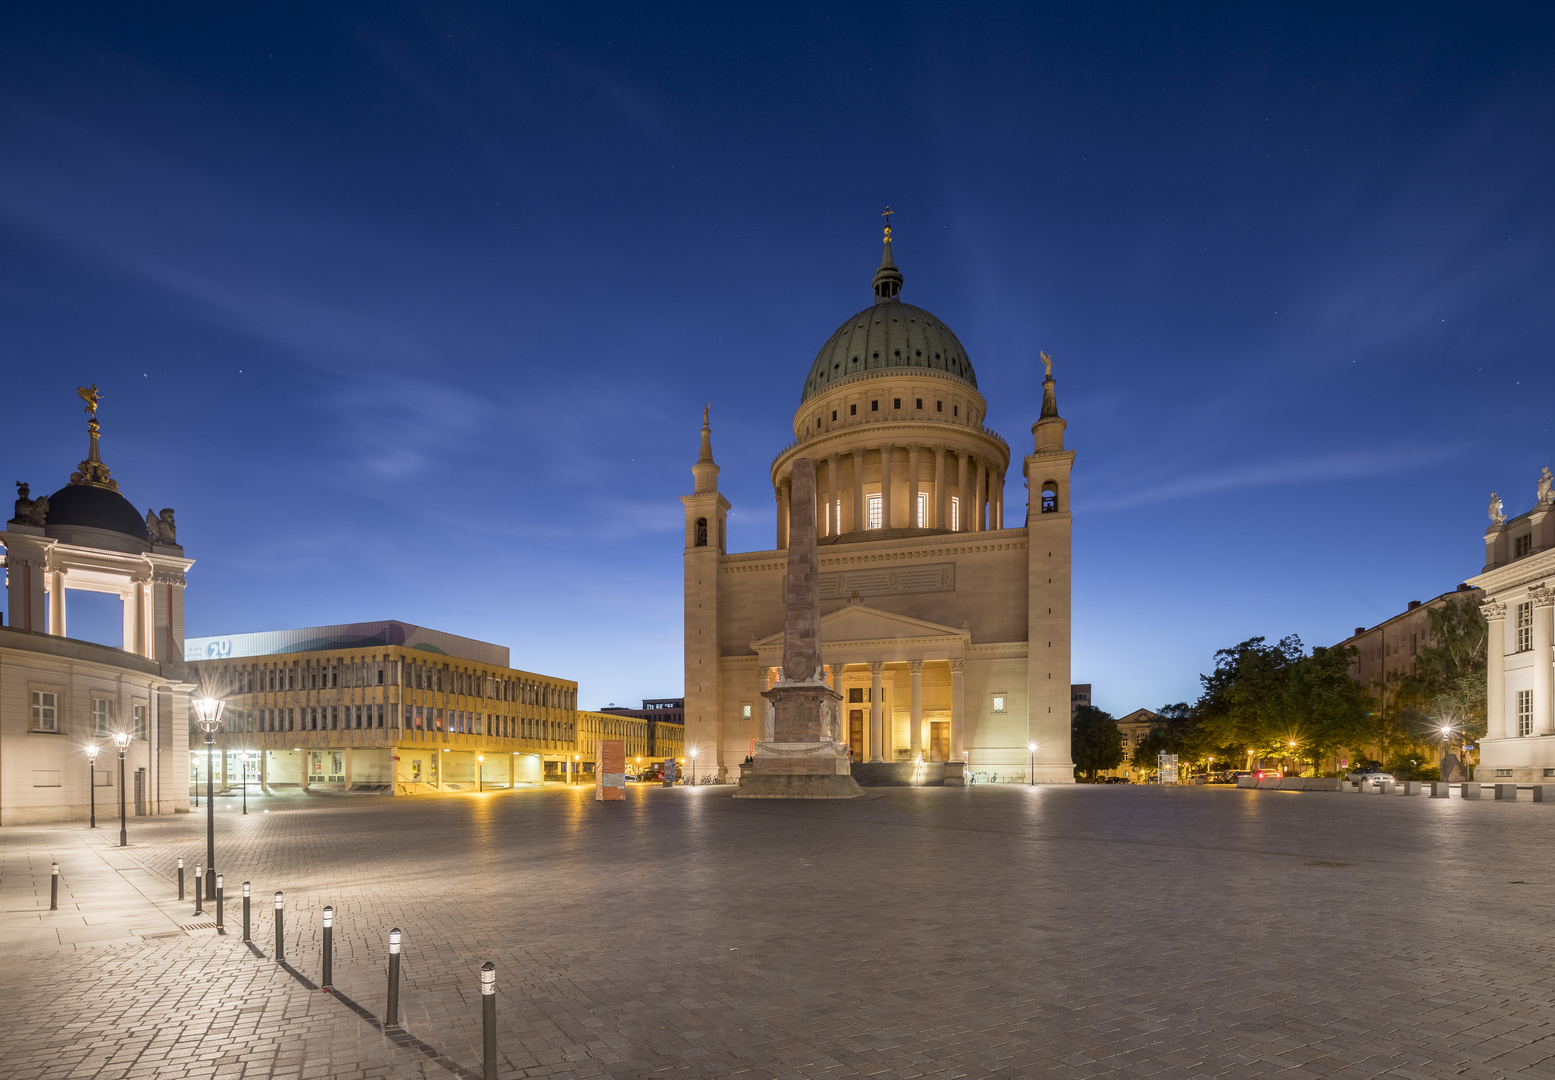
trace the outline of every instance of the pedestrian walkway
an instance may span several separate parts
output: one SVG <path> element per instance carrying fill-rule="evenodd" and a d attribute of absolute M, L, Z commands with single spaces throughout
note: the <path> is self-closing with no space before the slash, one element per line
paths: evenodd
<path fill-rule="evenodd" d="M 131 849 L 108 846 L 117 840 L 117 827 L 110 838 L 106 829 L 35 827 L 7 830 L 0 853 L 0 958 L 53 950 L 70 950 L 136 942 L 144 939 L 184 936 L 180 921 L 189 922 L 185 908 L 167 897 L 167 886 L 135 859 Z M 51 873 L 53 863 L 59 863 L 58 909 L 50 911 Z"/>

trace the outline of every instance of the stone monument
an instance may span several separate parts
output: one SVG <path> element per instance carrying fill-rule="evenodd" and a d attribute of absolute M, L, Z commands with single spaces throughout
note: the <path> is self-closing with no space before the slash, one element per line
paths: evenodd
<path fill-rule="evenodd" d="M 864 793 L 851 774 L 851 761 L 846 744 L 838 740 L 841 696 L 825 682 L 821 651 L 814 466 L 812 461 L 803 457 L 793 462 L 785 587 L 785 619 L 783 665 L 778 683 L 761 695 L 766 699 L 763 739 L 757 741 L 752 765 L 734 797 L 828 799 L 859 797 Z"/>

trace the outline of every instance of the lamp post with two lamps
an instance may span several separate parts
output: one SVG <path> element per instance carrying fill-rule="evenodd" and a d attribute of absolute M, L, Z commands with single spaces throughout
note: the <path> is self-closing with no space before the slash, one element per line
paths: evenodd
<path fill-rule="evenodd" d="M 207 786 L 206 790 L 207 816 L 207 863 L 205 872 L 206 890 L 206 899 L 215 900 L 214 833 L 213 774 L 213 750 L 216 731 L 220 728 L 225 705 L 223 700 L 205 696 L 193 702 L 197 716 L 197 725 L 204 734 L 207 753 Z"/>
<path fill-rule="evenodd" d="M 96 829 L 95 810 L 95 762 L 100 749 L 99 745 L 94 742 L 87 745 L 85 751 L 89 761 L 89 788 L 90 810 L 90 828 Z"/>
<path fill-rule="evenodd" d="M 120 731 L 113 736 L 114 742 L 118 752 L 119 768 L 119 793 L 121 824 L 119 847 L 127 846 L 126 805 L 125 800 L 125 755 L 130 739 L 130 734 L 126 731 Z"/>

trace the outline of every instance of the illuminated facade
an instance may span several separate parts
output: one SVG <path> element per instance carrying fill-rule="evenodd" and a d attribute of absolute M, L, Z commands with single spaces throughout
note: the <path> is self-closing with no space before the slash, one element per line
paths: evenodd
<path fill-rule="evenodd" d="M 967 761 L 975 770 L 1024 774 L 1035 742 L 1038 781 L 1070 783 L 1070 453 L 1049 369 L 1031 453 L 1014 463 L 1030 494 L 1029 506 L 1007 515 L 1004 492 L 1012 451 L 984 422 L 987 409 L 965 349 L 934 314 L 898 300 L 903 277 L 894 262 L 889 228 L 871 305 L 839 326 L 811 365 L 793 421 L 794 440 L 771 464 L 777 526 L 773 550 L 730 554 L 726 549 L 727 500 L 719 491 L 706 415 L 692 494 L 683 497 L 686 746 L 698 748 L 700 764 L 728 777 L 757 739 L 763 692 L 772 686 L 781 663 L 788 514 L 793 462 L 806 457 L 815 463 L 823 653 L 828 679 L 843 698 L 842 727 L 856 762 Z"/>
<path fill-rule="evenodd" d="M 482 789 L 541 782 L 548 764 L 569 761 L 578 749 L 576 683 L 509 667 L 507 648 L 393 621 L 189 639 L 190 663 L 200 690 L 227 701 L 225 720 L 216 740 L 215 783 L 219 788 L 242 782 L 244 752 L 250 755 L 248 780 L 261 784 L 409 794 Z M 190 734 L 189 781 L 205 784 L 203 734 Z"/>

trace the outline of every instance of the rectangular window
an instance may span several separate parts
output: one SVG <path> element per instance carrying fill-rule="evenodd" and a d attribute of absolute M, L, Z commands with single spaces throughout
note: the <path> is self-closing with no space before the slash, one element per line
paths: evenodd
<path fill-rule="evenodd" d="M 915 409 L 921 411 L 923 408 L 923 399 L 917 398 L 915 401 Z"/>
<path fill-rule="evenodd" d="M 1417 655 L 1418 641 L 1418 634 L 1411 634 L 1411 641 L 1410 654 L 1412 657 Z"/>
<path fill-rule="evenodd" d="M 1532 651 L 1532 601 L 1519 603 L 1517 607 L 1516 621 L 1517 641 L 1516 652 Z"/>
<path fill-rule="evenodd" d="M 856 415 L 857 410 L 857 406 L 855 402 L 855 404 L 850 404 L 850 415 Z"/>
<path fill-rule="evenodd" d="M 1531 553 L 1532 545 L 1532 536 L 1530 532 L 1514 539 L 1514 558 L 1521 558 Z"/>
<path fill-rule="evenodd" d="M 56 693 L 47 691 L 32 691 L 31 695 L 32 707 L 32 728 L 37 731 L 58 732 L 58 706 Z"/>
<path fill-rule="evenodd" d="M 848 689 L 848 700 L 850 704 L 855 703 L 862 703 L 864 699 L 864 692 L 863 688 L 856 687 Z"/>
<path fill-rule="evenodd" d="M 959 498 L 953 496 L 950 500 L 950 529 L 953 531 L 959 531 Z"/>
<path fill-rule="evenodd" d="M 147 705 L 143 703 L 132 703 L 132 732 L 135 737 L 141 739 L 147 738 Z"/>
<path fill-rule="evenodd" d="M 893 398 L 893 409 L 897 410 L 901 409 L 901 398 Z"/>
<path fill-rule="evenodd" d="M 877 400 L 871 400 L 871 412 L 878 411 L 879 401 Z"/>
<path fill-rule="evenodd" d="M 997 694 L 992 697 L 993 707 L 992 711 L 996 714 L 1002 714 L 1006 712 L 1006 696 L 1002 694 Z"/>
<path fill-rule="evenodd" d="M 1532 718 L 1532 690 L 1519 690 L 1517 694 L 1516 704 L 1517 732 L 1518 736 L 1531 736 L 1533 731 Z"/>
<path fill-rule="evenodd" d="M 105 736 L 112 734 L 113 724 L 114 700 L 106 698 L 93 698 L 92 704 L 93 730 L 94 735 Z"/>
<path fill-rule="evenodd" d="M 836 410 L 831 410 L 831 419 L 834 423 L 837 419 L 837 414 Z"/>
<path fill-rule="evenodd" d="M 752 705 L 746 704 L 742 706 L 742 719 L 749 720 L 752 715 Z"/>
<path fill-rule="evenodd" d="M 936 400 L 936 412 L 943 412 L 943 400 Z"/>
<path fill-rule="evenodd" d="M 953 416 L 959 416 L 959 404 L 953 406 Z"/>
<path fill-rule="evenodd" d="M 882 497 L 878 494 L 866 496 L 867 515 L 866 529 L 878 529 L 882 527 L 883 515 L 883 508 Z"/>
<path fill-rule="evenodd" d="M 927 493 L 923 492 L 919 492 L 917 496 L 916 517 L 916 527 L 921 528 L 927 528 Z"/>

